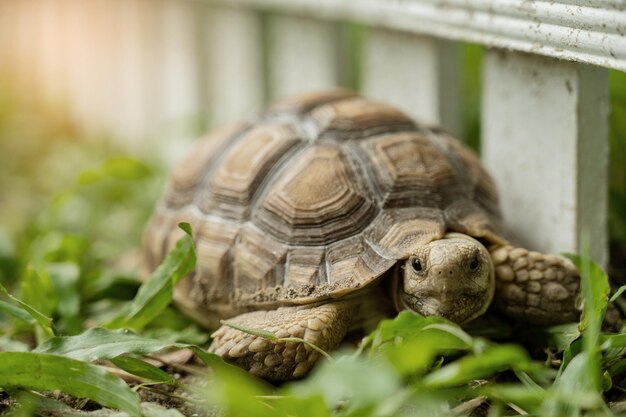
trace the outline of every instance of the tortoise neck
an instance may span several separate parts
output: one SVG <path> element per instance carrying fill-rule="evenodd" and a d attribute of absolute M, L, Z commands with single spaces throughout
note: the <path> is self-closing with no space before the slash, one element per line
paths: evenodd
<path fill-rule="evenodd" d="M 400 312 L 407 309 L 407 306 L 403 303 L 401 295 L 403 290 L 402 285 L 403 274 L 402 261 L 398 261 L 387 273 L 384 282 L 386 292 L 396 312 Z"/>

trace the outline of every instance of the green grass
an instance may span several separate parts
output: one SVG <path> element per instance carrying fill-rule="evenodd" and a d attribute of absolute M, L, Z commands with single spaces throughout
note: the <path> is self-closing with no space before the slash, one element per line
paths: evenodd
<path fill-rule="evenodd" d="M 585 312 L 581 324 L 533 330 L 525 335 L 536 343 L 521 345 L 508 336 L 518 331 L 504 323 L 487 323 L 467 331 L 444 319 L 405 312 L 392 320 L 385 320 L 355 348 L 348 346 L 324 359 L 308 378 L 276 387 L 256 379 L 202 350 L 210 335 L 168 306 L 175 282 L 194 266 L 191 238 L 186 234 L 151 278 L 138 288 L 136 267 L 126 268 L 119 259 L 139 246 L 141 227 L 131 227 L 134 221 L 142 225 L 150 208 L 144 190 L 150 190 L 155 168 L 129 157 L 114 156 L 84 169 L 33 218 L 2 263 L 4 271 L 19 271 L 21 276 L 3 281 L 8 289 L 0 298 L 0 384 L 5 412 L 17 415 L 68 415 L 82 409 L 101 409 L 99 413 L 159 416 L 179 411 L 190 414 L 222 409 L 226 416 L 405 416 L 460 415 L 477 407 L 488 408 L 491 416 L 528 414 L 545 416 L 610 415 L 619 407 L 626 385 L 626 334 L 601 333 L 600 326 L 609 301 L 607 275 L 584 257 L 575 259 L 584 275 Z M 158 367 L 147 359 L 167 350 L 191 349 L 203 363 L 195 368 L 191 379 L 177 377 L 181 370 Z M 42 394 L 56 390 L 62 391 L 70 397 Z M 120 369 L 133 376 L 124 380 Z M 90 401 L 67 400 L 76 396 Z M 78 204 L 81 215 L 73 211 Z"/>
<path fill-rule="evenodd" d="M 608 334 L 600 331 L 609 300 L 608 276 L 585 256 L 573 258 L 583 275 L 584 313 L 578 328 L 563 327 L 536 330 L 537 335 L 550 332 L 559 343 L 546 343 L 544 352 L 531 354 L 524 346 L 509 342 L 498 343 L 467 331 L 444 319 L 403 312 L 394 319 L 382 321 L 374 331 L 363 339 L 357 349 L 347 347 L 327 356 L 307 379 L 274 387 L 253 377 L 193 344 L 164 341 L 128 331 L 123 328 L 147 329 L 152 325 L 176 333 L 162 317 L 171 298 L 173 284 L 195 264 L 190 235 L 184 235 L 163 263 L 139 289 L 132 300 L 122 301 L 113 318 L 106 315 L 82 316 L 73 335 L 63 335 L 56 321 L 63 322 L 62 304 L 41 300 L 64 292 L 62 280 L 44 280 L 53 275 L 49 268 L 59 262 L 40 264 L 36 275 L 32 270 L 22 283 L 33 281 L 31 287 L 20 285 L 15 296 L 4 292 L 5 316 L 0 356 L 0 387 L 16 402 L 10 412 L 45 413 L 62 416 L 73 411 L 65 403 L 39 393 L 59 390 L 71 396 L 91 399 L 91 406 L 121 410 L 130 416 L 160 416 L 167 412 L 161 406 L 142 403 L 141 393 L 159 388 L 173 399 L 165 405 L 172 407 L 172 400 L 182 398 L 196 414 L 218 409 L 228 416 L 406 416 L 427 415 L 453 416 L 489 403 L 491 416 L 527 414 L 544 416 L 579 415 L 612 415 L 607 399 L 619 400 L 626 386 L 624 378 L 626 334 Z M 191 349 L 204 364 L 194 380 L 178 379 L 143 358 L 170 349 Z M 94 301 L 79 289 L 75 289 L 79 311 L 89 311 Z M 124 381 L 114 367 L 133 375 L 131 387 Z M 107 281 L 114 295 L 115 282 Z"/>
<path fill-rule="evenodd" d="M 0 414 L 19 416 L 41 415 L 174 416 L 223 410 L 224 416 L 457 416 L 478 409 L 491 416 L 527 414 L 541 416 L 619 415 L 626 407 L 626 333 L 606 333 L 600 327 L 609 302 L 607 276 L 583 254 L 574 258 L 583 273 L 584 313 L 581 323 L 523 330 L 501 321 L 490 321 L 466 330 L 446 320 L 406 312 L 384 321 L 357 346 L 347 345 L 320 363 L 308 378 L 277 387 L 259 380 L 203 351 L 211 335 L 169 306 L 173 286 L 193 265 L 195 259 L 190 237 L 184 236 L 163 265 L 140 287 L 138 258 L 142 229 L 163 184 L 165 172 L 153 158 L 130 158 L 106 140 L 84 140 L 64 116 L 41 117 L 25 125 L 17 122 L 37 109 L 17 107 L 10 96 L 0 98 L 0 284 Z M 611 72 L 613 112 L 611 116 L 611 234 L 614 246 L 626 243 L 626 104 L 626 74 Z M 465 130 L 470 143 L 478 148 L 480 48 L 471 45 L 463 52 L 468 69 L 464 83 Z M 153 357 L 168 351 L 190 351 L 199 358 L 198 365 L 158 367 Z M 353 28 L 352 37 L 361 38 L 360 28 Z"/>

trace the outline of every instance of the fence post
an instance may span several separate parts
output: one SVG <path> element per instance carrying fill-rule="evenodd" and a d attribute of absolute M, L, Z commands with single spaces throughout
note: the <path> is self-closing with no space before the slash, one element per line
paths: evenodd
<path fill-rule="evenodd" d="M 607 129 L 608 119 L 608 82 L 606 69 L 568 62 L 524 53 L 491 50 L 486 53 L 484 67 L 482 124 L 483 128 L 482 147 L 484 160 L 494 177 L 500 193 L 505 222 L 521 243 L 542 251 L 557 253 L 565 251 L 574 252 L 579 250 L 581 234 L 588 234 L 592 258 L 605 265 L 608 259 L 607 249 L 608 153 Z"/>
<path fill-rule="evenodd" d="M 205 74 L 208 99 L 206 103 L 209 121 L 212 126 L 220 125 L 238 120 L 261 110 L 265 100 L 264 94 L 263 53 L 264 52 L 262 22 L 258 13 L 252 10 L 225 6 L 213 6 L 208 11 L 204 23 L 203 46 L 208 68 Z"/>
<path fill-rule="evenodd" d="M 154 69 L 159 72 L 160 82 L 155 86 L 159 91 L 160 117 L 161 123 L 160 152 L 165 158 L 168 163 L 178 160 L 185 150 L 185 146 L 180 145 L 188 142 L 198 134 L 193 128 L 201 119 L 200 105 L 201 101 L 201 95 L 198 88 L 200 76 L 199 41 L 198 3 L 190 2 L 183 2 L 176 0 L 162 0 L 157 3 L 161 13 L 160 27 L 161 31 L 161 51 L 158 61 L 159 68 Z"/>
<path fill-rule="evenodd" d="M 275 99 L 294 94 L 317 89 L 324 89 L 338 85 L 339 79 L 338 61 L 339 55 L 339 28 L 336 23 L 319 21 L 301 17 L 278 15 L 272 17 L 269 21 L 269 89 L 271 98 Z"/>
<path fill-rule="evenodd" d="M 373 29 L 369 31 L 364 47 L 363 78 L 363 90 L 366 95 L 386 101 L 399 107 L 412 117 L 425 123 L 441 125 L 456 134 L 460 134 L 458 89 L 459 85 L 459 69 L 458 48 L 455 43 L 443 40 L 385 29 Z"/>

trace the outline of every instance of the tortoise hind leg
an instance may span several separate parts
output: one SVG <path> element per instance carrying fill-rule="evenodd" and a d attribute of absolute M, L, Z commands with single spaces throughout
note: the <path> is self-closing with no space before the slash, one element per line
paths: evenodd
<path fill-rule="evenodd" d="M 578 270 L 570 261 L 558 256 L 544 254 L 506 245 L 489 248 L 494 265 L 496 280 L 496 291 L 494 297 L 493 306 L 497 311 L 515 319 L 543 325 L 578 321 L 580 314 L 576 301 L 579 293 L 580 285 L 580 278 Z"/>
<path fill-rule="evenodd" d="M 279 381 L 294 379 L 306 375 L 320 357 L 320 353 L 301 342 L 287 342 L 275 343 L 265 338 L 242 332 L 223 324 L 213 335 L 213 341 L 208 351 L 218 354 L 226 360 L 239 366 L 262 378 Z M 261 329 L 274 333 L 278 338 L 294 337 L 301 338 L 326 351 L 336 348 L 347 332 L 356 304 L 351 301 L 337 301 L 319 305 L 307 306 L 281 307 L 275 310 L 251 312 L 234 317 L 227 322 L 254 329 Z"/>

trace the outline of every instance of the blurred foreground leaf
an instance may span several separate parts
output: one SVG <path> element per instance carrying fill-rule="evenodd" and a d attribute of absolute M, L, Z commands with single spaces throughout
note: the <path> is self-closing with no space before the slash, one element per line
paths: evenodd
<path fill-rule="evenodd" d="M 83 171 L 78 180 L 79 185 L 86 185 L 94 183 L 108 177 L 112 177 L 122 180 L 135 180 L 143 178 L 151 173 L 150 168 L 140 160 L 125 156 L 118 156 L 109 158 L 99 166 Z"/>
<path fill-rule="evenodd" d="M 53 355 L 28 352 L 0 352 L 0 388 L 7 390 L 22 388 L 44 391 L 59 390 L 70 395 L 88 398 L 104 406 L 123 410 L 133 417 L 139 417 L 141 414 L 138 395 L 128 387 L 124 381 L 95 365 L 76 360 Z"/>
<path fill-rule="evenodd" d="M 396 344 L 415 337 L 426 328 L 434 328 L 438 326 L 455 337 L 461 345 L 468 346 L 472 344 L 472 338 L 456 324 L 443 318 L 434 316 L 425 317 L 412 311 L 402 311 L 393 319 L 382 320 L 374 331 L 364 338 L 361 345 L 361 350 L 368 348 L 374 350 L 388 343 Z"/>
<path fill-rule="evenodd" d="M 306 380 L 292 384 L 287 389 L 287 394 L 302 398 L 310 398 L 316 395 L 322 396 L 331 410 L 343 404 L 353 411 L 366 408 L 381 402 L 397 393 L 402 387 L 401 379 L 391 366 L 382 358 L 368 360 L 359 356 L 351 355 L 340 355 L 334 362 L 323 361 Z"/>
<path fill-rule="evenodd" d="M 427 386 L 434 387 L 452 387 L 475 380 L 487 378 L 492 376 L 498 372 L 509 369 L 516 369 L 525 370 L 531 360 L 524 349 L 517 345 L 497 345 L 490 347 L 480 354 L 467 356 L 455 361 L 436 370 L 425 377 L 423 381 Z"/>
<path fill-rule="evenodd" d="M 549 396 L 542 405 L 541 410 L 541 416 L 558 416 L 579 415 L 581 409 L 585 410 L 596 409 L 606 407 L 602 398 L 601 393 L 596 384 L 596 380 L 591 373 L 596 369 L 595 359 L 586 352 L 582 352 L 574 357 L 555 381 L 549 392 Z"/>
<path fill-rule="evenodd" d="M 382 352 L 395 367 L 401 375 L 420 375 L 426 372 L 438 355 L 449 355 L 461 351 L 471 350 L 475 344 L 475 340 L 457 325 L 445 319 L 438 317 L 425 317 L 410 311 L 403 311 L 396 318 L 381 321 L 376 330 L 362 340 L 361 350 L 369 348 L 370 356 L 375 352 Z"/>
<path fill-rule="evenodd" d="M 551 395 L 542 407 L 542 415 L 552 416 L 569 415 L 577 415 L 583 410 L 609 411 L 602 397 L 603 385 L 602 381 L 601 330 L 609 301 L 610 289 L 607 276 L 600 266 L 590 260 L 588 242 L 581 238 L 582 244 L 581 256 L 573 255 L 567 255 L 574 263 L 580 271 L 582 294 L 584 298 L 583 311 L 580 326 L 582 333 L 582 351 L 580 343 L 575 340 L 564 353 L 563 360 L 559 373 L 550 390 Z"/>

